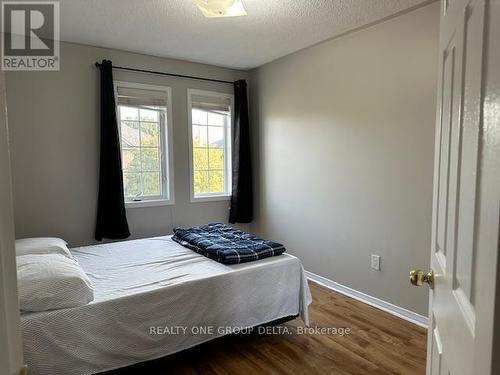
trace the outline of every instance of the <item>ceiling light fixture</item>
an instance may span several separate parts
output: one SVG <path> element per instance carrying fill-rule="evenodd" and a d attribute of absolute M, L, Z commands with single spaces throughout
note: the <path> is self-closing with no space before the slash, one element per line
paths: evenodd
<path fill-rule="evenodd" d="M 210 18 L 215 17 L 229 17 L 242 16 L 247 15 L 241 0 L 195 0 L 196 4 L 205 16 Z"/>

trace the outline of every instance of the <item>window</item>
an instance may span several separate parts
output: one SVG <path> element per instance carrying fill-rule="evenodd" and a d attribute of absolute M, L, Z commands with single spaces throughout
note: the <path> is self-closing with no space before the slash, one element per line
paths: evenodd
<path fill-rule="evenodd" d="M 173 202 L 171 127 L 169 121 L 171 114 L 171 106 L 170 102 L 171 94 L 170 88 L 126 82 L 116 82 L 115 87 L 117 102 L 117 114 L 118 118 L 121 144 L 124 193 L 127 207 L 139 207 L 155 205 L 172 204 Z"/>
<path fill-rule="evenodd" d="M 231 194 L 231 138 L 233 95 L 199 90 L 188 90 L 188 108 L 190 131 L 191 200 L 195 201 L 228 199 Z"/>

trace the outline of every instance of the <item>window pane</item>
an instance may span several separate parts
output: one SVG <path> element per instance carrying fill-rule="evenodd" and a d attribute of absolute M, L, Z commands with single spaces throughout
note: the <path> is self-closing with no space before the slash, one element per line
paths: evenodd
<path fill-rule="evenodd" d="M 197 194 L 207 193 L 208 191 L 208 173 L 205 171 L 195 171 L 194 174 L 194 193 Z"/>
<path fill-rule="evenodd" d="M 207 145 L 207 127 L 205 126 L 201 126 L 193 125 L 192 128 L 193 143 L 193 147 L 206 147 Z"/>
<path fill-rule="evenodd" d="M 207 170 L 208 168 L 208 149 L 206 148 L 194 148 L 193 151 L 193 164 L 194 170 Z"/>
<path fill-rule="evenodd" d="M 222 127 L 217 127 L 209 126 L 208 129 L 208 135 L 210 147 L 215 147 L 222 148 L 225 146 L 224 139 L 224 128 Z"/>
<path fill-rule="evenodd" d="M 208 125 L 219 126 L 224 126 L 224 121 L 225 115 L 222 115 L 218 113 L 212 112 L 208 112 Z"/>
<path fill-rule="evenodd" d="M 122 86 L 117 85 L 120 138 L 121 147 L 124 190 L 124 194 L 128 201 L 137 196 L 156 199 L 162 197 L 165 192 L 165 198 L 168 198 L 169 192 L 168 160 L 169 154 L 166 147 L 168 143 L 166 127 L 167 109 L 166 103 L 167 95 L 167 87 L 165 90 L 151 87 L 138 86 L 131 83 Z"/>
<path fill-rule="evenodd" d="M 159 154 L 159 149 L 157 148 L 142 148 L 142 170 L 147 171 L 159 171 L 160 169 Z"/>
<path fill-rule="evenodd" d="M 128 172 L 137 171 L 141 171 L 140 148 L 128 148 L 124 147 L 122 154 L 122 169 Z"/>
<path fill-rule="evenodd" d="M 159 125 L 156 123 L 141 123 L 141 144 L 142 146 L 153 147 L 158 147 L 159 143 Z"/>
<path fill-rule="evenodd" d="M 139 118 L 138 113 L 138 109 L 133 107 L 121 106 L 119 106 L 120 110 L 120 120 L 138 120 Z"/>
<path fill-rule="evenodd" d="M 142 174 L 143 180 L 143 192 L 144 196 L 146 196 L 157 195 L 157 196 L 161 195 L 160 174 L 159 172 L 147 172 Z"/>
<path fill-rule="evenodd" d="M 141 179 L 140 173 L 129 173 L 125 172 L 123 175 L 124 181 L 124 193 L 125 197 L 134 197 L 141 193 L 141 182 L 140 177 Z"/>
<path fill-rule="evenodd" d="M 210 171 L 209 174 L 209 184 L 210 192 L 213 193 L 223 193 L 224 191 L 224 180 L 223 171 Z"/>
<path fill-rule="evenodd" d="M 195 124 L 202 125 L 206 125 L 207 123 L 207 115 L 206 111 L 204 111 L 196 109 L 192 109 L 192 123 Z"/>
<path fill-rule="evenodd" d="M 129 146 L 139 146 L 139 123 L 130 121 L 121 121 L 121 131 L 122 143 L 124 147 Z"/>
<path fill-rule="evenodd" d="M 158 122 L 158 111 L 153 110 L 141 109 L 140 110 L 140 120 L 143 121 L 149 121 Z"/>
<path fill-rule="evenodd" d="M 209 169 L 224 169 L 224 150 L 222 149 L 209 149 Z"/>
<path fill-rule="evenodd" d="M 229 135 L 231 122 L 229 107 L 227 105 L 227 99 L 225 95 L 214 93 L 207 93 L 206 99 L 204 93 L 198 93 L 191 96 L 194 106 L 191 110 L 192 142 L 191 146 L 193 155 L 192 168 L 193 178 L 194 184 L 193 188 L 195 197 L 210 196 L 220 196 L 225 193 L 227 183 L 231 178 L 231 171 L 225 171 L 229 166 L 229 161 L 227 158 L 230 153 Z"/>

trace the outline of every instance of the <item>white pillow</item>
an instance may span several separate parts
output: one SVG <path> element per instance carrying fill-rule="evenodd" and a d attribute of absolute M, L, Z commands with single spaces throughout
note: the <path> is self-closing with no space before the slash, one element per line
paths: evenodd
<path fill-rule="evenodd" d="M 17 256 L 32 254 L 59 254 L 64 255 L 70 258 L 73 258 L 69 250 L 65 241 L 59 238 L 43 237 L 39 237 L 37 238 L 31 238 L 19 239 L 15 241 L 16 253 Z"/>
<path fill-rule="evenodd" d="M 94 299 L 93 288 L 90 280 L 83 270 L 76 261 L 60 254 L 34 254 L 30 255 L 17 256 L 17 266 L 18 288 L 20 307 L 21 311 L 41 311 L 81 306 L 86 305 Z"/>

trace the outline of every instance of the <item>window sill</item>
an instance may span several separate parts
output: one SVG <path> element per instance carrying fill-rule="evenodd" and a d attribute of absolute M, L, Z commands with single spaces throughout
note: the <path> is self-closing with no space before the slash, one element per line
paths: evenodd
<path fill-rule="evenodd" d="M 213 202 L 218 201 L 228 201 L 231 199 L 231 195 L 219 195 L 215 196 L 207 196 L 195 197 L 191 197 L 191 203 Z"/>
<path fill-rule="evenodd" d="M 171 200 L 161 199 L 156 199 L 158 200 L 154 200 L 132 201 L 126 201 L 125 203 L 125 207 L 128 208 L 138 208 L 147 207 L 164 206 L 173 205 L 175 201 Z"/>

